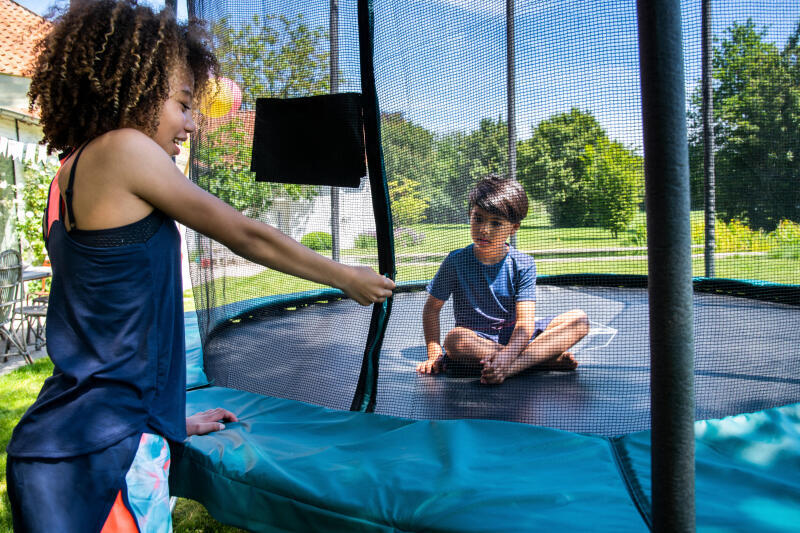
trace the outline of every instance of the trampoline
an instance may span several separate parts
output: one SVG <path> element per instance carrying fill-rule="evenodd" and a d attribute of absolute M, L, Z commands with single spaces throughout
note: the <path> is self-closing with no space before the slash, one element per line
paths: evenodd
<path fill-rule="evenodd" d="M 241 419 L 221 432 L 190 439 L 175 448 L 170 479 L 172 494 L 199 500 L 217 520 L 253 531 L 672 531 L 794 531 L 800 518 L 800 263 L 791 249 L 800 214 L 790 205 L 774 223 L 757 224 L 782 184 L 747 181 L 731 160 L 755 174 L 777 175 L 770 163 L 732 158 L 727 129 L 714 141 L 710 100 L 701 90 L 711 85 L 710 58 L 743 27 L 769 26 L 757 37 L 788 57 L 800 8 L 764 2 L 657 1 L 627 2 L 421 0 L 405 1 L 334 0 L 316 5 L 276 0 L 264 2 L 189 2 L 189 12 L 209 21 L 224 75 L 242 90 L 241 107 L 221 117 L 198 116 L 190 157 L 190 179 L 253 217 L 267 222 L 339 262 L 370 266 L 398 281 L 398 290 L 383 306 L 361 307 L 336 290 L 303 283 L 247 262 L 203 236 L 187 231 L 196 312 L 187 317 L 188 412 L 224 405 Z M 572 349 L 580 365 L 574 372 L 527 370 L 497 386 L 481 385 L 475 371 L 451 365 L 443 374 L 421 375 L 414 368 L 427 357 L 421 318 L 426 286 L 448 251 L 470 244 L 465 197 L 477 178 L 491 172 L 517 177 L 531 198 L 531 209 L 512 245 L 537 259 L 537 317 L 582 308 L 590 319 L 590 333 Z M 603 226 L 609 204 L 636 212 L 623 226 Z M 728 216 L 748 195 L 758 199 L 749 220 Z M 732 231 L 745 232 L 750 244 L 740 249 L 725 241 Z M 443 335 L 455 324 L 449 301 L 441 312 Z M 719 154 L 719 199 L 714 195 L 714 154 Z"/>
<path fill-rule="evenodd" d="M 546 277 L 539 288 L 543 316 L 555 315 L 579 307 L 591 317 L 591 333 L 572 349 L 580 363 L 580 372 L 529 371 L 498 387 L 483 387 L 474 373 L 454 369 L 442 375 L 417 375 L 415 366 L 426 359 L 425 343 L 419 322 L 426 295 L 423 285 L 407 285 L 394 298 L 392 315 L 400 318 L 389 323 L 379 359 L 376 413 L 415 419 L 491 419 L 539 425 L 568 431 L 613 436 L 647 429 L 650 425 L 650 379 L 647 289 L 641 288 L 549 285 Z M 262 306 L 222 326 L 206 339 L 207 370 L 217 385 L 270 396 L 299 400 L 338 409 L 349 409 L 361 363 L 363 348 L 358 338 L 337 335 L 328 327 L 334 320 L 366 329 L 370 311 L 349 300 L 335 300 L 310 304 L 298 311 Z M 699 292 L 694 295 L 694 319 L 698 332 L 695 348 L 696 418 L 712 419 L 791 403 L 800 396 L 800 329 L 785 327 L 798 319 L 796 305 Z M 279 350 L 266 350 L 252 338 L 268 338 L 270 346 L 294 346 L 290 361 Z M 723 338 L 711 335 L 720 321 L 738 326 Z M 442 311 L 444 332 L 454 327 L 450 301 Z M 310 323 L 319 325 L 312 335 L 299 335 Z M 783 354 L 777 361 L 764 358 L 771 349 Z"/>

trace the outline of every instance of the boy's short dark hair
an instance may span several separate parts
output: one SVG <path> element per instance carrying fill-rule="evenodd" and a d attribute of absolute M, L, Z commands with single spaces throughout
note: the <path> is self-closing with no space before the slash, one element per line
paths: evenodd
<path fill-rule="evenodd" d="M 520 223 L 528 213 L 528 198 L 521 184 L 515 179 L 507 178 L 494 174 L 490 174 L 481 179 L 471 191 L 469 197 L 469 212 L 476 206 L 492 214 L 503 218 L 514 224 Z"/>

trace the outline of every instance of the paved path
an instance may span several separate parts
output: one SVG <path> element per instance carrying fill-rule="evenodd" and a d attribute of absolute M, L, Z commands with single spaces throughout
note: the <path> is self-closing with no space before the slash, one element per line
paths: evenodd
<path fill-rule="evenodd" d="M 7 362 L 3 362 L 3 356 L 0 356 L 0 375 L 6 374 L 26 364 L 24 358 L 15 354 L 9 354 Z M 42 349 L 30 352 L 31 356 L 34 360 L 44 357 L 47 357 L 47 352 L 45 346 Z"/>

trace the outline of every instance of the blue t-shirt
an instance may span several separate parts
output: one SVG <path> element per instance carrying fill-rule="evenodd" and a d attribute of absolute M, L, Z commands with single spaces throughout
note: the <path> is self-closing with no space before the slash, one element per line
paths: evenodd
<path fill-rule="evenodd" d="M 501 329 L 513 328 L 516 321 L 516 303 L 520 301 L 536 301 L 536 269 L 534 259 L 510 246 L 504 259 L 495 264 L 487 265 L 478 261 L 474 254 L 473 244 L 464 248 L 453 251 L 445 258 L 436 275 L 426 289 L 430 295 L 445 302 L 452 294 L 456 326 L 465 327 L 472 330 L 489 334 L 497 334 Z"/>

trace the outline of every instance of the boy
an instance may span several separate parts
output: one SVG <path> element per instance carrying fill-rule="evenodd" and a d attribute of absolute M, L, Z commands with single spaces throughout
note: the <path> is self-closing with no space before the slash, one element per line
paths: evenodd
<path fill-rule="evenodd" d="M 520 222 L 527 216 L 528 200 L 522 187 L 516 180 L 490 175 L 481 180 L 470 193 L 469 202 L 470 225 L 473 244 L 450 253 L 427 288 L 429 295 L 423 309 L 423 323 L 428 359 L 416 367 L 420 373 L 436 373 L 444 367 L 444 358 L 481 369 L 481 384 L 499 384 L 509 377 L 531 367 L 552 370 L 573 370 L 579 365 L 568 350 L 589 332 L 588 318 L 582 310 L 572 310 L 553 318 L 535 319 L 535 292 L 536 270 L 533 258 L 509 246 L 506 242 L 520 227 Z M 456 326 L 445 336 L 444 353 L 440 342 L 440 310 L 452 293 Z"/>

